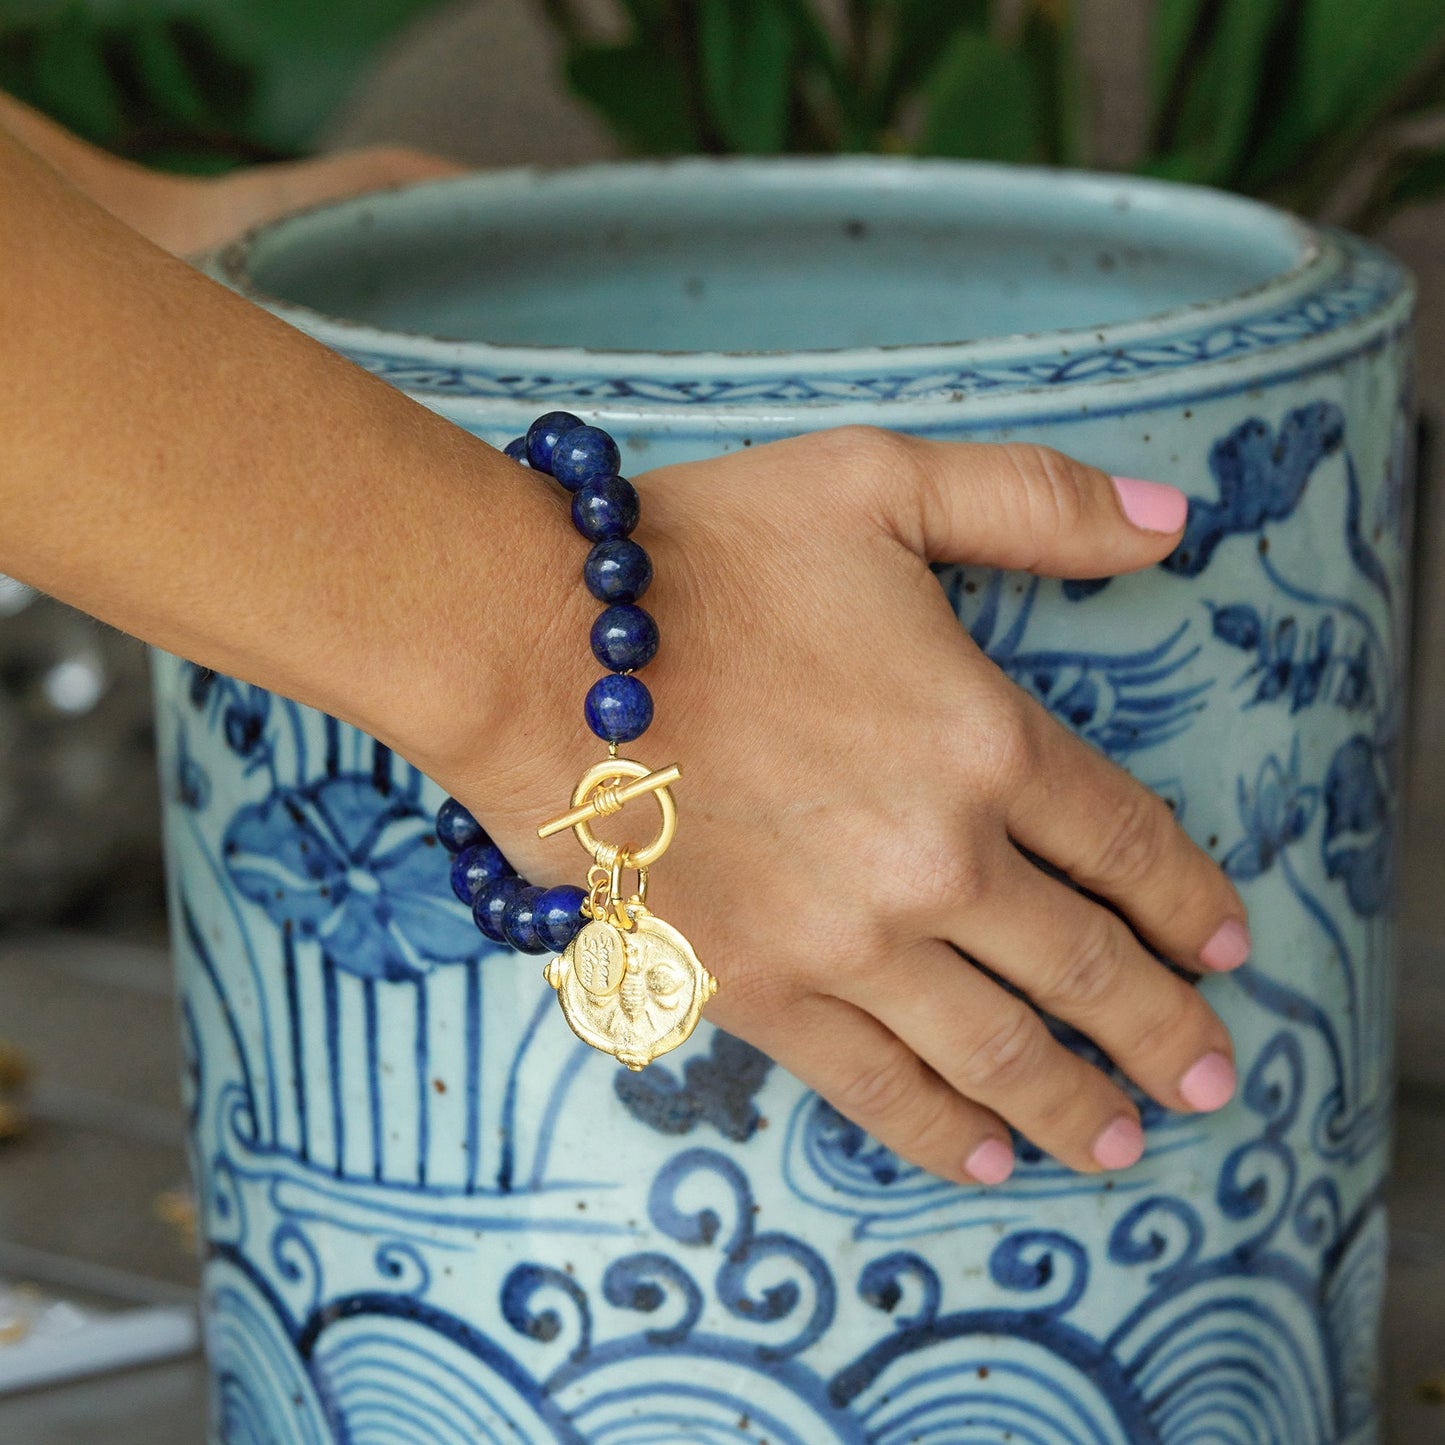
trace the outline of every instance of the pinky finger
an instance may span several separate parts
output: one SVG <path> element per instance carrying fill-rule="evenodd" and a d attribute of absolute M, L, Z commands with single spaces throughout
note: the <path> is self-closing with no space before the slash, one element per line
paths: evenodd
<path fill-rule="evenodd" d="M 969 1184 L 1000 1185 L 1012 1174 L 1015 1159 L 1009 1128 L 998 1115 L 960 1095 L 875 1017 L 835 997 L 814 994 L 795 1000 L 778 1018 L 748 1029 L 748 1039 L 828 1101 L 834 1108 L 902 1158 L 944 1179 Z"/>

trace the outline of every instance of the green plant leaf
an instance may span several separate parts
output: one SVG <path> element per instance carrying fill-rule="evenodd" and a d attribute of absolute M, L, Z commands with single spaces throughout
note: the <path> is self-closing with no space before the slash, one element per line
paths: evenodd
<path fill-rule="evenodd" d="M 1187 72 L 1187 57 L 1202 52 L 1218 19 L 1219 8 L 1215 0 L 1157 0 L 1152 20 L 1149 65 L 1150 94 L 1156 112 L 1166 104 L 1170 95 L 1184 86 Z"/>
<path fill-rule="evenodd" d="M 1288 177 L 1292 169 L 1323 166 L 1336 173 L 1342 170 L 1355 143 L 1385 115 L 1408 105 L 1406 90 L 1422 70 L 1445 55 L 1445 7 L 1440 0 L 1308 0 L 1303 9 L 1289 68 L 1273 82 L 1281 97 L 1272 124 L 1260 138 L 1243 180 L 1255 190 Z M 1336 175 L 1318 175 L 1311 190 L 1326 189 Z M 1311 158 L 1311 150 L 1324 146 L 1324 154 Z"/>
<path fill-rule="evenodd" d="M 1083 109 L 1071 8 L 1034 3 L 1026 16 L 1019 42 L 1024 56 L 1034 73 L 1034 93 L 1038 110 L 1044 160 L 1056 165 L 1080 164 L 1083 158 Z"/>
<path fill-rule="evenodd" d="M 694 120 L 685 79 L 679 66 L 659 47 L 640 40 L 619 46 L 581 45 L 567 56 L 566 71 L 570 87 L 582 99 L 595 107 L 629 147 L 644 154 L 673 154 L 697 151 L 701 138 Z"/>
<path fill-rule="evenodd" d="M 1445 194 L 1445 148 L 1420 156 L 1401 170 L 1390 192 L 1390 204 L 1394 207 L 1431 200 Z"/>
<path fill-rule="evenodd" d="M 887 124 L 900 101 L 926 84 L 930 75 L 944 58 L 954 37 L 961 32 L 984 36 L 989 32 L 990 0 L 881 0 L 883 27 L 889 38 L 873 104 L 877 124 Z"/>
<path fill-rule="evenodd" d="M 428 9 L 436 8 L 438 0 L 233 0 L 172 0 L 172 7 L 201 23 L 222 50 L 250 68 L 255 78 L 250 130 L 255 141 L 282 150 L 302 150 L 349 92 L 378 45 Z"/>
<path fill-rule="evenodd" d="M 1291 21 L 1295 0 L 1210 0 L 1210 7 L 1196 12 L 1174 72 L 1169 93 L 1160 101 L 1169 111 L 1155 120 L 1157 152 L 1146 161 L 1142 169 L 1174 178 L 1225 186 L 1237 183 L 1270 92 L 1271 63 Z M 1166 40 L 1154 43 L 1178 46 L 1184 20 L 1176 15 L 1163 30 Z"/>
<path fill-rule="evenodd" d="M 1348 220 L 1349 227 L 1362 231 L 1374 230 L 1393 213 L 1410 205 L 1445 197 L 1445 148 L 1431 150 L 1408 150 L 1394 157 L 1376 181 L 1368 198 Z"/>
<path fill-rule="evenodd" d="M 1045 148 L 1035 70 L 1021 50 L 986 35 L 964 32 L 956 35 L 929 79 L 926 91 L 927 110 L 919 147 L 920 154 L 1022 162 L 1044 160 Z"/>
<path fill-rule="evenodd" d="M 703 93 L 713 125 L 729 150 L 742 153 L 775 154 L 783 149 L 787 138 L 792 64 L 798 40 L 786 0 L 702 0 L 698 7 L 698 46 Z"/>
<path fill-rule="evenodd" d="M 103 146 L 112 145 L 121 134 L 125 121 L 122 98 L 106 65 L 106 35 L 83 4 L 71 2 L 49 20 L 32 28 L 20 43 L 25 59 L 16 93 L 86 139 Z"/>

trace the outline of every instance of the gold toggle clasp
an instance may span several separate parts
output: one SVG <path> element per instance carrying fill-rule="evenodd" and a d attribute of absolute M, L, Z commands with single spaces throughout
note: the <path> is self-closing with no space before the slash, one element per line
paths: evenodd
<path fill-rule="evenodd" d="M 641 870 L 658 860 L 670 845 L 676 830 L 676 807 L 669 785 L 681 777 L 678 764 L 654 771 L 630 758 L 611 758 L 592 767 L 582 776 L 572 795 L 572 808 L 566 813 L 538 827 L 538 838 L 546 838 L 571 826 L 582 846 L 597 863 L 610 869 L 619 858 L 627 865 Z M 596 837 L 590 826 L 590 820 L 618 811 L 625 803 L 650 792 L 657 798 L 662 818 L 660 829 L 652 841 L 637 849 L 607 843 Z M 634 781 L 622 783 L 626 777 Z"/>

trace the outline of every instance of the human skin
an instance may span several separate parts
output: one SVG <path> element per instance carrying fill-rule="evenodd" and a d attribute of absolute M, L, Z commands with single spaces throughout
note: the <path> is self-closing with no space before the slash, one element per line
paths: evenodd
<path fill-rule="evenodd" d="M 1228 1031 L 1193 987 L 1159 964 L 1143 944 L 1197 972 L 1238 966 L 1249 949 L 1243 904 L 1157 797 L 1063 727 L 986 659 L 963 631 L 927 563 L 949 561 L 1087 578 L 1138 569 L 1163 559 L 1181 537 L 1186 501 L 1170 487 L 1121 481 L 1045 448 L 932 442 L 851 426 L 636 476 L 655 579 L 644 598 L 664 641 L 645 672 L 658 716 L 628 754 L 682 767 L 677 840 L 650 876 L 649 907 L 682 931 L 722 985 L 707 1017 L 765 1051 L 898 1154 L 947 1179 L 1000 1183 L 1013 1164 L 1009 1124 L 1079 1171 L 1129 1166 L 1144 1148 L 1135 1105 L 1109 1077 L 1056 1043 L 1037 1014 L 971 959 L 1094 1039 L 1141 1088 L 1174 1110 L 1218 1108 L 1235 1087 Z M 582 722 L 581 698 L 599 671 L 586 639 L 598 606 L 579 581 L 582 551 L 561 490 L 173 258 L 90 197 L 124 215 L 126 185 L 92 177 L 84 192 L 0 128 L 0 489 L 0 568 L 160 647 L 322 709 L 376 736 L 469 806 L 520 872 L 540 885 L 579 881 L 582 861 L 572 840 L 536 836 L 603 749 Z M 644 800 L 596 831 L 616 839 L 655 810 Z M 189 249 L 173 214 L 153 237 Z M 1093 897 L 1043 873 L 1030 854 L 1063 871 Z"/>

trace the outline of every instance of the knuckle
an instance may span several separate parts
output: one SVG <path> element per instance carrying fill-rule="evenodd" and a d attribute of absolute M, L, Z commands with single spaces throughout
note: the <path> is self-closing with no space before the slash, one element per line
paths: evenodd
<path fill-rule="evenodd" d="M 1085 515 L 1085 501 L 1080 483 L 1079 469 L 1073 460 L 1053 448 L 1031 443 L 1009 443 L 1004 447 L 1021 485 L 1020 498 L 1025 524 L 1034 537 L 1065 535 L 1081 526 Z"/>
<path fill-rule="evenodd" d="M 1032 1011 L 1022 1004 L 1007 1011 L 1004 1018 L 965 1055 L 958 1066 L 958 1076 L 966 1091 L 989 1093 L 1005 1091 L 1027 1079 L 1039 1065 L 1045 1035 L 1042 1023 Z"/>
<path fill-rule="evenodd" d="M 1078 1014 L 1089 1014 L 1112 999 L 1120 980 L 1120 959 L 1116 935 L 1107 915 L 1095 908 L 1096 917 L 1088 923 L 1058 973 L 1036 997 L 1043 1006 L 1054 1012 L 1069 1011 Z"/>
<path fill-rule="evenodd" d="M 922 1088 L 921 1065 L 917 1057 L 900 1046 L 889 1050 L 885 1055 L 856 1070 L 840 1087 L 834 1102 L 841 1112 L 871 1131 L 876 1126 L 898 1128 L 902 1120 L 918 1107 L 926 1092 Z"/>
<path fill-rule="evenodd" d="M 1140 1061 L 1156 1061 L 1176 1054 L 1191 1060 L 1203 1053 L 1197 1040 L 1212 1031 L 1209 1026 L 1212 1014 L 1192 988 L 1181 982 L 1172 998 L 1136 1021 L 1130 1045 L 1130 1053 Z"/>
<path fill-rule="evenodd" d="M 1129 888 L 1141 883 L 1159 865 L 1168 830 L 1174 826 L 1173 816 L 1168 807 L 1158 796 L 1143 788 L 1130 788 L 1117 803 L 1102 832 L 1103 843 L 1094 872 L 1097 879 L 1112 887 Z"/>
<path fill-rule="evenodd" d="M 974 752 L 975 767 L 983 772 L 985 785 L 995 797 L 1007 798 L 1016 795 L 1039 770 L 1042 749 L 1037 720 L 1023 695 L 1010 691 L 1001 696 L 990 709 L 980 728 Z"/>
<path fill-rule="evenodd" d="M 952 914 L 978 906 L 989 894 L 992 884 L 993 866 L 980 850 L 968 848 L 962 838 L 946 836 L 935 838 L 913 836 L 898 845 L 897 863 L 906 881 L 895 893 L 908 899 L 912 908 L 922 907 L 934 914 Z"/>
<path fill-rule="evenodd" d="M 837 464 L 872 475 L 880 471 L 896 471 L 901 468 L 910 468 L 916 463 L 917 451 L 914 439 L 902 433 L 873 425 L 857 423 L 830 429 L 825 433 L 815 434 Z"/>

